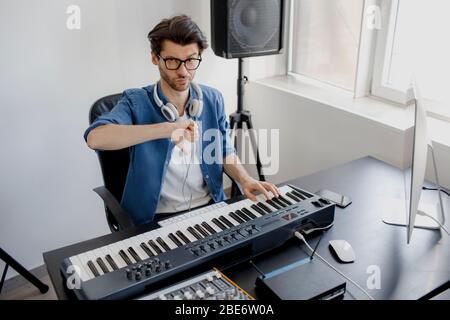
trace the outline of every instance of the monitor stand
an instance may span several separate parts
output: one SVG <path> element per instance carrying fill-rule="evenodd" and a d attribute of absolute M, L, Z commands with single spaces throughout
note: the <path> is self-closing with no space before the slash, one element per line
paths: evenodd
<path fill-rule="evenodd" d="M 427 147 L 430 149 L 433 162 L 433 166 L 438 194 L 439 202 L 435 204 L 427 204 L 419 202 L 418 210 L 416 215 L 414 227 L 417 228 L 434 229 L 440 229 L 441 227 L 437 221 L 439 221 L 443 226 L 445 223 L 445 217 L 440 183 L 439 182 L 438 175 L 433 146 L 430 142 Z M 406 208 L 406 204 L 410 202 L 405 200 L 397 199 L 388 199 L 388 208 L 383 213 L 382 219 L 384 223 L 392 225 L 403 226 L 407 226 L 409 217 L 409 208 Z M 437 220 L 436 221 L 429 217 L 430 216 Z"/>

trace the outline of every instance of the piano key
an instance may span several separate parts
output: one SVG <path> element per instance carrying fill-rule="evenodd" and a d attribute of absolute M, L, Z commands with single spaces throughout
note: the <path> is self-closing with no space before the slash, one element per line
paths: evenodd
<path fill-rule="evenodd" d="M 78 266 L 79 270 L 79 272 L 78 274 L 81 280 L 82 281 L 86 281 L 90 279 L 91 278 L 88 273 L 85 269 L 85 267 L 78 257 L 79 256 L 73 256 L 69 259 L 74 268 L 73 272 L 76 272 Z"/>
<path fill-rule="evenodd" d="M 105 274 L 110 272 L 110 271 L 106 264 L 101 257 L 98 257 L 96 261 L 98 265 L 99 265 L 101 269 Z"/>
<path fill-rule="evenodd" d="M 176 224 L 178 228 L 178 232 L 179 230 L 189 241 L 190 242 L 194 242 L 198 240 L 198 239 L 191 234 L 187 229 L 191 224 L 192 219 L 189 219 L 189 220 L 181 222 L 177 222 Z M 180 235 L 176 235 L 178 236 L 179 239 L 180 237 Z M 182 238 L 180 239 L 184 241 Z"/>
<path fill-rule="evenodd" d="M 109 254 L 108 253 L 105 257 L 105 259 L 108 263 L 111 266 L 112 270 L 118 270 L 119 268 L 118 266 L 112 258 L 113 257 Z"/>
<path fill-rule="evenodd" d="M 276 197 L 278 198 L 273 198 L 272 201 L 279 205 L 282 208 L 284 208 L 288 206 L 288 205 L 283 202 L 284 201 L 281 201 L 280 197 Z"/>
<path fill-rule="evenodd" d="M 77 255 L 77 256 L 79 260 L 82 264 L 87 274 L 89 279 L 91 279 L 95 278 L 95 277 L 91 270 L 88 266 L 87 264 L 89 260 L 89 258 L 86 253 L 84 253 Z"/>
<path fill-rule="evenodd" d="M 248 199 L 245 199 L 243 203 L 244 207 L 258 217 L 263 216 L 262 214 L 255 210 L 251 207 L 254 203 L 254 202 Z"/>
<path fill-rule="evenodd" d="M 205 237 L 206 237 L 210 234 L 199 224 L 195 224 L 197 225 L 194 225 L 194 228 L 201 234 Z"/>
<path fill-rule="evenodd" d="M 131 246 L 127 248 L 127 253 L 129 253 L 132 258 L 137 262 L 143 261 L 142 260 L 142 259 L 137 253 L 132 246 Z"/>
<path fill-rule="evenodd" d="M 214 234 L 218 232 L 206 222 L 205 221 L 201 223 L 201 226 L 205 228 L 210 234 Z M 218 228 L 217 226 L 216 228 Z"/>
<path fill-rule="evenodd" d="M 157 236 L 156 241 L 160 246 L 161 247 L 165 250 L 168 251 L 172 250 L 169 246 L 161 237 L 158 237 Z"/>
<path fill-rule="evenodd" d="M 251 220 L 251 218 L 249 217 L 241 211 L 240 210 L 236 210 L 234 213 L 237 215 L 242 219 L 246 221 L 246 222 Z"/>
<path fill-rule="evenodd" d="M 137 236 L 130 238 L 131 242 L 133 243 L 133 247 L 134 249 L 141 259 L 142 260 L 146 259 L 149 257 L 147 253 L 143 250 L 141 246 L 141 242 L 139 240 Z"/>
<path fill-rule="evenodd" d="M 265 202 L 277 210 L 279 210 L 283 207 L 279 205 L 274 201 L 273 200 L 274 199 L 275 199 L 274 197 L 272 200 L 268 200 Z"/>
<path fill-rule="evenodd" d="M 134 264 L 133 263 L 131 259 L 130 259 L 123 249 L 120 249 L 119 254 L 124 262 L 128 265 Z"/>
<path fill-rule="evenodd" d="M 101 266 L 98 266 L 96 262 L 96 258 L 98 257 L 95 253 L 94 255 L 94 251 L 98 249 L 96 249 L 91 251 L 86 252 L 86 256 L 87 255 L 89 259 L 88 263 L 89 265 L 89 261 L 91 261 L 90 265 L 94 266 L 99 276 L 104 274 L 100 267 Z M 92 272 L 92 267 L 91 270 Z"/>
<path fill-rule="evenodd" d="M 231 228 L 234 226 L 236 226 L 231 222 L 227 219 L 227 218 L 222 215 L 219 218 L 220 221 L 228 227 Z"/>
<path fill-rule="evenodd" d="M 235 213 L 234 212 L 230 212 L 229 215 L 232 219 L 233 219 L 239 224 L 245 223 L 245 220 L 244 220 Z"/>
<path fill-rule="evenodd" d="M 87 264 L 94 276 L 94 277 L 98 277 L 100 276 L 100 272 L 97 269 L 94 264 L 90 259 L 87 263 Z"/>
<path fill-rule="evenodd" d="M 119 249 L 116 243 L 115 243 L 107 246 L 110 252 L 110 254 L 114 261 L 117 265 L 119 268 L 123 268 L 127 266 L 127 265 L 123 260 L 119 254 Z"/>
<path fill-rule="evenodd" d="M 176 237 L 175 237 L 173 233 L 169 233 L 168 235 L 169 239 L 170 239 L 179 247 L 183 246 L 183 243 Z"/>
<path fill-rule="evenodd" d="M 213 218 L 211 222 L 218 226 L 220 228 L 224 231 L 228 229 L 229 228 L 216 218 Z"/>
<path fill-rule="evenodd" d="M 180 230 L 177 230 L 175 234 L 177 235 L 179 239 L 180 239 L 186 244 L 192 243 L 191 242 L 184 233 Z"/>
<path fill-rule="evenodd" d="M 267 214 L 267 213 L 271 213 L 272 211 L 266 206 L 261 202 L 258 202 L 256 205 L 261 209 Z"/>
<path fill-rule="evenodd" d="M 158 255 L 164 252 L 162 250 L 156 243 L 155 240 L 151 239 L 148 242 L 148 244 L 156 253 Z"/>
<path fill-rule="evenodd" d="M 299 198 L 303 200 L 305 200 L 307 197 L 299 192 L 295 190 L 292 190 L 291 193 L 292 193 Z"/>
<path fill-rule="evenodd" d="M 240 210 L 243 212 L 252 219 L 256 219 L 258 217 L 255 214 L 245 207 L 244 207 Z"/>
<path fill-rule="evenodd" d="M 198 232 L 191 226 L 190 225 L 187 229 L 189 233 L 190 232 L 197 240 L 199 240 L 203 239 L 203 236 Z"/>
<path fill-rule="evenodd" d="M 100 264 L 102 263 L 104 263 L 103 258 L 104 260 L 105 255 L 102 250 L 101 251 L 99 247 L 98 249 L 92 250 L 93 255 L 94 253 L 95 258 L 96 259 L 92 261 L 95 262 L 95 266 L 100 270 L 103 272 L 101 273 L 107 273 L 109 272 L 109 268 L 108 267 L 106 272 L 105 272 L 104 268 L 105 267 Z M 101 263 L 99 262 L 99 258 L 101 262 Z"/>
<path fill-rule="evenodd" d="M 173 241 L 168 235 L 171 233 L 174 235 L 177 230 L 177 225 L 173 223 L 171 224 L 166 226 L 166 227 L 154 230 L 156 231 L 156 232 L 172 250 L 179 247 L 178 244 Z M 176 236 L 174 237 L 180 241 L 180 240 Z M 158 237 L 159 236 L 155 237 L 158 238 Z"/>
<path fill-rule="evenodd" d="M 145 253 L 146 253 L 148 257 L 153 257 L 155 256 L 151 249 L 148 246 L 145 242 L 142 242 L 140 245 L 140 246 Z"/>
<path fill-rule="evenodd" d="M 207 212 L 206 214 L 201 217 L 205 223 L 209 225 L 215 232 L 215 233 L 222 232 L 223 230 L 212 222 L 212 219 L 216 218 L 216 214 L 213 212 Z M 204 226 L 203 223 L 200 225 Z"/>
<path fill-rule="evenodd" d="M 289 192 L 288 192 L 285 194 L 296 202 L 301 202 L 302 200 L 298 198 L 294 195 Z"/>
<path fill-rule="evenodd" d="M 157 234 L 154 229 L 150 232 L 145 233 L 141 235 L 140 234 L 139 240 L 140 238 L 141 242 L 145 243 L 148 249 L 152 252 L 153 256 L 155 256 L 159 254 L 148 244 L 149 240 L 153 240 L 153 241 L 158 237 L 160 236 L 158 232 Z"/>
<path fill-rule="evenodd" d="M 284 195 L 280 195 L 279 198 L 280 199 L 283 201 L 288 205 L 292 205 L 293 203 L 284 197 Z"/>

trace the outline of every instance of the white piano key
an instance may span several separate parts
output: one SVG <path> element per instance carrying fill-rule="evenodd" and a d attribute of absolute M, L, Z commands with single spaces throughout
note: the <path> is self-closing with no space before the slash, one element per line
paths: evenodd
<path fill-rule="evenodd" d="M 257 217 L 261 217 L 262 215 L 258 212 L 252 208 L 251 207 L 252 204 L 254 204 L 254 202 L 248 199 L 244 200 L 244 207 L 251 212 Z"/>
<path fill-rule="evenodd" d="M 87 263 L 90 259 L 89 260 L 88 256 L 84 253 L 77 255 L 77 257 L 82 264 L 89 278 L 90 279 L 96 278 L 95 277 L 94 275 L 88 266 Z"/>
<path fill-rule="evenodd" d="M 174 223 L 178 226 L 178 230 L 182 232 L 191 242 L 193 242 L 197 241 L 197 238 L 196 238 L 186 229 L 191 225 L 180 222 L 178 223 Z"/>
<path fill-rule="evenodd" d="M 173 224 L 167 225 L 167 226 L 163 228 L 157 229 L 161 237 L 168 246 L 172 249 L 178 248 L 178 247 L 168 236 L 169 233 L 172 233 L 178 240 L 178 235 L 177 237 L 175 233 L 178 229 L 178 226 L 174 223 Z M 185 243 L 180 239 L 181 243 Z M 163 252 L 165 251 L 164 249 Z"/>
<path fill-rule="evenodd" d="M 148 235 L 146 236 L 143 234 L 137 236 L 137 239 L 139 239 L 139 243 L 145 243 L 148 248 L 153 255 L 156 256 L 157 254 L 154 250 L 148 243 L 149 239 L 150 241 L 150 236 Z"/>

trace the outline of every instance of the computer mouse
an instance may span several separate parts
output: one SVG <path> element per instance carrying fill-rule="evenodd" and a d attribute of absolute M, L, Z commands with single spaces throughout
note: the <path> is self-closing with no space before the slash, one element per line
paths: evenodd
<path fill-rule="evenodd" d="M 345 240 L 330 240 L 329 243 L 330 250 L 333 252 L 340 262 L 347 263 L 353 262 L 355 259 L 355 254 L 353 249 L 351 245 Z"/>

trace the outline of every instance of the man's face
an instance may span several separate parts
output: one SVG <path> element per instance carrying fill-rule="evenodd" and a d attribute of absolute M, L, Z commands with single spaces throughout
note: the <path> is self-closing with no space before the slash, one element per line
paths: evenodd
<path fill-rule="evenodd" d="M 184 63 L 176 70 L 168 70 L 163 59 L 170 58 L 176 58 L 181 60 L 185 60 L 189 58 L 200 58 L 200 53 L 199 48 L 197 43 L 194 43 L 182 46 L 166 39 L 162 44 L 162 49 L 160 53 L 161 59 L 154 53 L 152 53 L 152 61 L 154 65 L 158 65 L 161 77 L 173 90 L 180 91 L 186 91 L 189 87 L 190 82 L 192 81 L 195 75 L 196 70 L 187 70 Z"/>

